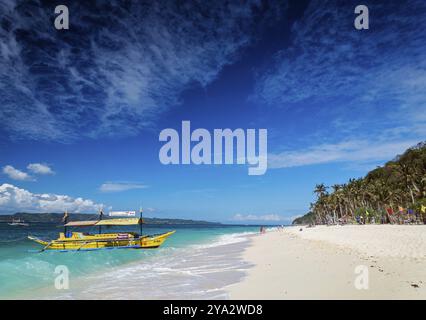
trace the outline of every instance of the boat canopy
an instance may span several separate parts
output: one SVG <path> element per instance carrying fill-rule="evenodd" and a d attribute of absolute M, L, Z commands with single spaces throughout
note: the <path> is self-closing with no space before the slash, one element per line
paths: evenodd
<path fill-rule="evenodd" d="M 94 220 L 92 221 L 74 221 L 66 223 L 64 226 L 68 227 L 79 226 L 95 226 L 98 221 L 99 220 Z"/>
<path fill-rule="evenodd" d="M 143 220 L 139 218 L 121 218 L 119 219 L 109 219 L 101 220 L 81 221 L 77 221 L 69 222 L 64 225 L 66 227 L 89 226 L 116 226 L 133 225 L 137 225 L 143 223 Z"/>
<path fill-rule="evenodd" d="M 124 225 L 137 225 L 144 222 L 139 218 L 120 218 L 118 219 L 109 219 L 101 220 L 96 223 L 97 226 L 105 226 Z"/>

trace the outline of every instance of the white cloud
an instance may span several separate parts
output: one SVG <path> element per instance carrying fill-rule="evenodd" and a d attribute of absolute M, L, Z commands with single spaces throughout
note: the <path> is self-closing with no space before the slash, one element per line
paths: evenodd
<path fill-rule="evenodd" d="M 31 171 L 36 174 L 45 175 L 49 175 L 54 174 L 54 172 L 48 165 L 39 163 L 32 163 L 27 166 L 27 169 Z"/>
<path fill-rule="evenodd" d="M 119 192 L 136 189 L 143 189 L 149 187 L 145 185 L 140 183 L 124 182 L 106 182 L 101 185 L 99 189 L 102 192 Z"/>
<path fill-rule="evenodd" d="M 94 203 L 92 200 L 80 198 L 82 197 L 74 198 L 66 195 L 46 194 L 36 194 L 26 190 L 22 189 L 10 184 L 2 184 L 0 187 L 0 211 L 6 213 L 10 213 L 18 211 L 37 212 L 61 212 L 65 210 L 78 213 L 85 212 L 95 212 L 104 206 L 103 205 Z"/>
<path fill-rule="evenodd" d="M 7 175 L 10 179 L 23 181 L 27 181 L 34 180 L 31 176 L 24 172 L 17 169 L 10 165 L 7 165 L 3 167 L 3 173 Z"/>
<path fill-rule="evenodd" d="M 287 151 L 275 154 L 268 154 L 268 169 L 293 167 L 319 164 L 339 162 L 358 163 L 373 161 L 387 161 L 393 159 L 396 155 L 401 154 L 407 149 L 417 144 L 420 141 L 414 140 L 398 141 L 390 142 L 376 141 L 373 143 L 366 140 L 349 140 L 332 144 L 323 144 L 299 150 Z"/>
<path fill-rule="evenodd" d="M 249 214 L 245 215 L 241 214 L 235 214 L 232 220 L 239 221 L 280 221 L 285 220 L 280 216 L 276 214 L 271 214 L 259 215 Z"/>

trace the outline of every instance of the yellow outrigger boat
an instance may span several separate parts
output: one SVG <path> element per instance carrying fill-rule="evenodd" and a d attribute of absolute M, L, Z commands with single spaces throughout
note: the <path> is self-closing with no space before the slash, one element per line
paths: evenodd
<path fill-rule="evenodd" d="M 148 235 L 142 235 L 142 226 L 143 222 L 142 217 L 138 218 L 130 218 L 108 219 L 102 220 L 102 212 L 99 220 L 87 221 L 79 221 L 67 222 L 68 214 L 65 212 L 64 221 L 64 232 L 59 233 L 59 238 L 55 240 L 45 241 L 33 236 L 28 236 L 28 238 L 44 246 L 40 251 L 50 250 L 69 251 L 84 251 L 104 249 L 142 249 L 157 248 L 164 243 L 167 238 L 176 231 L 172 231 L 160 234 Z M 140 225 L 140 234 L 133 232 L 107 233 L 101 233 L 102 226 L 128 226 L 130 225 Z M 99 234 L 91 234 L 79 232 L 67 232 L 67 227 L 93 227 L 95 226 L 99 227 Z"/>

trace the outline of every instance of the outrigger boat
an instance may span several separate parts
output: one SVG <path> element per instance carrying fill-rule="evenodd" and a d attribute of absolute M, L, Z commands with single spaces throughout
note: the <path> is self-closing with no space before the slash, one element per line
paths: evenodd
<path fill-rule="evenodd" d="M 12 222 L 8 223 L 8 225 L 13 226 L 29 226 L 29 224 L 19 218 L 17 219 L 12 219 Z"/>
<path fill-rule="evenodd" d="M 65 212 L 64 221 L 64 232 L 59 233 L 59 239 L 48 241 L 32 236 L 28 236 L 28 238 L 44 246 L 39 252 L 47 250 L 74 251 L 84 251 L 106 249 L 144 249 L 157 248 L 162 245 L 167 238 L 176 232 L 172 231 L 160 234 L 148 235 L 142 235 L 142 210 L 139 218 L 134 218 L 102 219 L 103 213 L 101 212 L 98 220 L 84 221 L 79 221 L 67 222 L 68 214 Z M 132 225 L 140 225 L 140 234 L 133 232 L 107 233 L 102 233 L 102 226 L 129 226 Z M 67 232 L 68 227 L 98 227 L 99 232 L 96 234 L 91 234 L 80 232 Z"/>

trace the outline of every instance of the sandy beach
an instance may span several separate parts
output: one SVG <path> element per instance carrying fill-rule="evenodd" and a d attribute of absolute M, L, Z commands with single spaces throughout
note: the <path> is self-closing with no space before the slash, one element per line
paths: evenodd
<path fill-rule="evenodd" d="M 344 226 L 317 226 L 313 228 L 299 227 L 287 227 L 282 230 L 271 230 L 264 234 L 260 234 L 253 237 L 250 245 L 243 254 L 244 259 L 255 266 L 248 270 L 243 281 L 228 287 L 229 297 L 233 299 L 426 299 L 426 225 L 346 225 Z"/>

